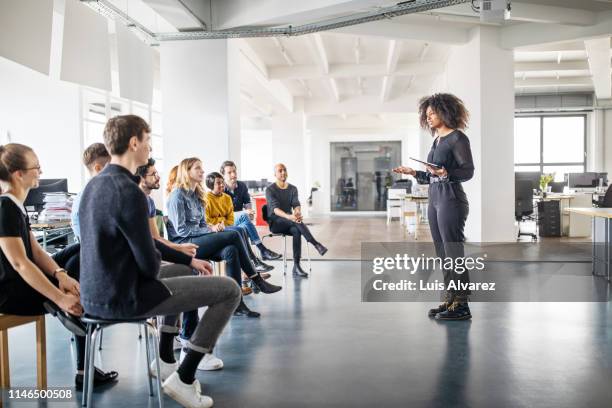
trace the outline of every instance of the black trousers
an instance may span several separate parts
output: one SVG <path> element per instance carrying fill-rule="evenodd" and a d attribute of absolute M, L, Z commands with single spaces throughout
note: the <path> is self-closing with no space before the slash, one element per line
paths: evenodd
<path fill-rule="evenodd" d="M 429 189 L 429 195 L 428 218 L 432 237 L 435 247 L 437 256 L 443 259 L 464 257 L 464 243 L 465 239 L 464 232 L 465 223 L 469 212 L 469 204 L 460 184 L 446 183 L 432 183 Z M 456 282 L 469 283 L 469 272 L 456 273 L 454 268 L 443 268 L 443 276 L 446 288 L 451 280 Z M 452 288 L 445 293 L 447 302 L 455 300 L 467 300 L 470 290 L 453 290 Z"/>
<path fill-rule="evenodd" d="M 318 244 L 318 243 L 309 230 L 307 226 L 302 223 L 298 223 L 279 217 L 275 217 L 270 220 L 270 230 L 272 233 L 292 235 L 293 239 L 293 257 L 294 261 L 299 263 L 301 256 L 301 237 L 303 236 L 310 243 L 314 245 Z"/>
<path fill-rule="evenodd" d="M 0 305 L 0 313 L 10 314 L 24 316 L 36 316 L 48 313 L 42 304 L 49 300 L 29 285 L 22 278 L 9 283 L 3 288 L 8 295 L 7 301 Z M 80 272 L 79 270 L 80 250 L 80 244 L 77 243 L 66 247 L 52 256 L 58 265 L 66 270 L 69 276 L 79 281 Z M 85 337 L 79 336 L 75 336 L 75 341 L 77 353 L 77 370 L 83 370 L 84 365 L 85 343 Z M 44 275 L 56 286 L 58 286 L 58 281 L 51 277 Z"/>

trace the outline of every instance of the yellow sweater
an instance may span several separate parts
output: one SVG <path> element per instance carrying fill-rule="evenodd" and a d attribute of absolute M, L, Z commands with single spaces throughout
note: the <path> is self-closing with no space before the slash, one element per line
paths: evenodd
<path fill-rule="evenodd" d="M 233 203 L 231 198 L 226 192 L 219 196 L 216 195 L 211 192 L 207 192 L 206 217 L 206 221 L 208 225 L 215 225 L 222 221 L 223 221 L 224 225 L 229 226 L 234 225 L 234 220 Z"/>

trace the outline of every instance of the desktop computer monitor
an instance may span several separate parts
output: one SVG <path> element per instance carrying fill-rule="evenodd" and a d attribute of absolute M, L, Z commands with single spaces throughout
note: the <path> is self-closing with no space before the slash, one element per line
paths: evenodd
<path fill-rule="evenodd" d="M 542 174 L 541 172 L 515 172 L 515 186 L 520 181 L 530 181 L 533 189 L 540 190 L 540 178 Z"/>
<path fill-rule="evenodd" d="M 568 173 L 567 176 L 568 184 L 569 188 L 594 188 L 599 186 L 599 179 L 604 173 L 607 180 L 607 173 L 585 172 L 583 173 Z"/>
<path fill-rule="evenodd" d="M 61 192 L 68 193 L 68 188 L 67 179 L 41 179 L 39 183 L 39 187 L 30 190 L 24 204 L 27 209 L 33 207 L 36 212 L 42 211 L 44 204 L 44 193 Z"/>

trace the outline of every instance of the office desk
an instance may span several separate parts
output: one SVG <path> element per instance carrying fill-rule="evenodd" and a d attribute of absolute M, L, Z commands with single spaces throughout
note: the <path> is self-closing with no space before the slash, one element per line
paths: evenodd
<path fill-rule="evenodd" d="M 539 197 L 540 200 L 545 201 L 559 201 L 561 232 L 561 236 L 578 237 L 588 237 L 591 232 L 591 226 L 588 218 L 584 217 L 581 215 L 574 215 L 568 211 L 569 208 L 576 207 L 586 207 L 591 206 L 592 198 L 592 194 L 579 193 L 577 194 L 560 194 L 548 193 L 546 197 Z"/>
<path fill-rule="evenodd" d="M 612 233 L 612 208 L 601 208 L 585 207 L 583 208 L 569 208 L 568 212 L 592 217 L 592 233 L 593 251 L 592 255 L 593 265 L 592 273 L 597 276 L 605 276 L 609 282 L 612 269 L 612 249 L 611 245 Z"/>
<path fill-rule="evenodd" d="M 402 215 L 400 218 L 402 224 L 404 223 L 405 217 L 414 213 L 415 221 L 415 240 L 418 240 L 418 235 L 419 227 L 421 223 L 428 223 L 427 214 L 428 196 L 415 195 L 409 194 L 400 196 L 401 204 L 401 211 Z M 414 212 L 410 211 L 406 208 L 406 203 L 411 202 L 415 203 L 416 208 Z M 406 232 L 408 229 L 408 225 L 406 225 Z"/>
<path fill-rule="evenodd" d="M 31 228 L 37 237 L 38 240 L 41 244 L 43 249 L 47 251 L 47 245 L 52 242 L 62 238 L 67 237 L 72 233 L 71 222 L 67 220 L 65 221 L 55 221 L 31 223 Z"/>

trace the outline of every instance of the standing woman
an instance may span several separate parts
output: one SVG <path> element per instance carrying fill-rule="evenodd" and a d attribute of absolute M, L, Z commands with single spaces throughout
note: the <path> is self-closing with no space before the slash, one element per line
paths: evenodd
<path fill-rule="evenodd" d="M 417 171 L 409 167 L 400 167 L 393 169 L 394 172 L 414 176 L 419 184 L 429 184 L 429 197 L 428 216 L 431 233 L 437 256 L 443 259 L 449 257 L 453 259 L 464 256 L 464 228 L 469 210 L 468 200 L 461 183 L 470 180 L 474 173 L 474 167 L 469 140 L 462 130 L 466 128 L 469 118 L 469 113 L 460 99 L 453 95 L 441 93 L 422 98 L 419 104 L 420 125 L 423 129 L 427 129 L 435 139 L 428 155 L 427 162 L 441 166 L 437 168 L 426 166 L 427 171 Z M 465 283 L 469 282 L 468 272 L 458 273 L 451 269 L 443 269 L 445 291 L 442 305 L 429 311 L 429 316 L 442 320 L 463 320 L 472 318 L 468 303 L 469 290 L 456 290 L 447 288 L 450 281 Z"/>
<path fill-rule="evenodd" d="M 85 341 L 83 325 L 75 316 L 81 315 L 83 311 L 80 301 L 80 287 L 78 281 L 78 268 L 71 268 L 67 271 L 59 266 L 57 262 L 42 249 L 31 231 L 28 217 L 23 204 L 30 189 L 38 187 L 41 171 L 37 156 L 31 148 L 22 144 L 11 143 L 0 147 L 0 227 L 0 313 L 28 316 L 42 315 L 49 311 L 59 318 L 63 325 L 76 335 L 77 361 L 77 372 L 75 378 L 76 389 L 82 389 L 84 363 Z M 118 375 L 115 371 L 105 373 L 96 368 L 94 376 L 94 387 L 114 381 Z"/>

